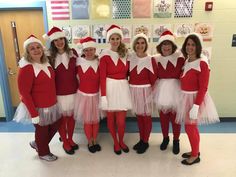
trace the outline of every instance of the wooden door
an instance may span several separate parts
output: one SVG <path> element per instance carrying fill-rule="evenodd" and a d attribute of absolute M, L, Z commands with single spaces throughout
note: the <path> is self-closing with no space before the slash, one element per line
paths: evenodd
<path fill-rule="evenodd" d="M 11 10 L 7 11 L 3 10 L 5 11 L 0 11 L 0 27 L 2 34 L 3 46 L 4 50 L 7 69 L 9 70 L 8 81 L 9 79 L 10 90 L 12 101 L 13 106 L 15 107 L 19 104 L 20 100 L 19 99 L 19 95 L 17 85 L 17 76 L 19 68 L 18 68 L 17 64 L 17 60 L 15 50 L 13 35 L 12 29 L 11 22 L 15 22 L 18 41 L 19 47 L 20 56 L 23 56 L 24 51 L 23 48 L 23 43 L 27 38 L 29 35 L 33 34 L 37 37 L 43 42 L 42 35 L 45 33 L 44 30 L 43 14 L 42 10 Z"/>

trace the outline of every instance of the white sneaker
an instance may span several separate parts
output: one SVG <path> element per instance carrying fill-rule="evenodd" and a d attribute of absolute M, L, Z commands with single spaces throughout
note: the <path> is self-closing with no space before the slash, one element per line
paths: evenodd
<path fill-rule="evenodd" d="M 30 146 L 38 152 L 38 148 L 36 142 L 34 141 L 32 141 L 28 144 L 30 144 Z"/>
<path fill-rule="evenodd" d="M 56 159 L 57 161 L 58 158 L 59 157 L 51 153 L 49 155 Z"/>
<path fill-rule="evenodd" d="M 40 159 L 44 160 L 49 162 L 57 160 L 57 157 L 55 156 L 51 156 L 53 155 L 49 154 L 44 156 L 39 156 Z"/>

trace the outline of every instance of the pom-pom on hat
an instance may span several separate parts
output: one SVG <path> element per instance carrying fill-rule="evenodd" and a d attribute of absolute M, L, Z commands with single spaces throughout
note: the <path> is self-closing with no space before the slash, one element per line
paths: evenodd
<path fill-rule="evenodd" d="M 112 25 L 107 29 L 106 34 L 106 39 L 108 42 L 112 34 L 119 34 L 121 37 L 121 41 L 123 38 L 123 33 L 120 27 L 116 25 L 112 24 L 114 25 Z"/>
<path fill-rule="evenodd" d="M 53 40 L 61 38 L 66 37 L 64 32 L 60 29 L 57 27 L 53 27 L 48 33 L 43 35 L 43 38 L 46 40 L 50 40 L 51 43 Z"/>
<path fill-rule="evenodd" d="M 167 30 L 163 32 L 160 37 L 158 41 L 157 47 L 158 46 L 164 41 L 166 41 L 166 40 L 171 42 L 176 45 L 175 42 L 175 37 L 171 31 Z"/>
<path fill-rule="evenodd" d="M 23 46 L 25 51 L 29 44 L 30 44 L 35 42 L 41 44 L 39 45 L 43 46 L 42 42 L 36 37 L 34 35 L 30 35 L 24 42 Z"/>
<path fill-rule="evenodd" d="M 78 44 L 80 48 L 80 44 L 82 49 L 89 48 L 89 47 L 96 48 L 96 40 L 90 37 L 85 37 L 87 38 L 80 39 L 80 43 L 78 43 Z"/>

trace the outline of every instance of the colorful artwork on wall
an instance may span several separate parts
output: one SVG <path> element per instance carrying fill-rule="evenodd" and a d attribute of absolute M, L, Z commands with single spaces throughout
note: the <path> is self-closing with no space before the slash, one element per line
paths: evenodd
<path fill-rule="evenodd" d="M 72 42 L 72 30 L 71 26 L 63 26 L 62 29 L 63 30 L 65 34 L 69 44 L 73 43 Z"/>
<path fill-rule="evenodd" d="M 212 47 L 207 47 L 202 49 L 202 54 L 206 56 L 207 57 L 209 62 L 210 62 L 212 54 Z"/>
<path fill-rule="evenodd" d="M 87 25 L 75 25 L 77 26 L 73 26 L 72 29 L 72 35 L 73 43 L 75 44 L 79 43 L 79 41 L 80 39 L 85 37 L 90 36 L 90 27 Z"/>
<path fill-rule="evenodd" d="M 90 1 L 91 3 L 91 15 L 93 19 L 107 19 L 111 16 L 110 7 L 110 0 L 94 0 Z"/>
<path fill-rule="evenodd" d="M 175 24 L 174 27 L 174 32 L 176 35 L 176 37 L 185 37 L 189 34 L 193 32 L 193 24 L 189 24 L 183 23 L 181 24 Z"/>
<path fill-rule="evenodd" d="M 129 0 L 113 0 L 112 3 L 112 18 L 115 19 L 130 19 L 131 17 L 131 1 Z"/>
<path fill-rule="evenodd" d="M 89 19 L 89 0 L 72 0 L 71 5 L 72 15 L 72 19 Z"/>
<path fill-rule="evenodd" d="M 194 32 L 201 34 L 203 38 L 203 41 L 211 41 L 213 36 L 213 25 L 208 23 L 196 23 L 194 28 Z"/>
<path fill-rule="evenodd" d="M 171 24 L 159 24 L 157 25 L 153 25 L 152 31 L 153 37 L 153 42 L 158 42 L 160 36 L 163 32 L 167 30 L 171 30 Z"/>
<path fill-rule="evenodd" d="M 105 36 L 106 32 L 106 29 L 107 25 L 101 24 L 97 25 L 93 25 L 93 35 L 92 35 L 96 40 L 97 43 L 106 43 L 106 34 Z"/>
<path fill-rule="evenodd" d="M 132 6 L 133 10 L 132 8 L 133 12 L 132 10 L 133 14 L 133 18 L 150 18 L 151 16 L 151 0 L 135 0 L 131 1 L 133 2 Z"/>
<path fill-rule="evenodd" d="M 154 0 L 153 3 L 153 8 L 154 18 L 170 18 L 172 13 L 171 14 L 172 6 L 172 0 Z"/>
<path fill-rule="evenodd" d="M 149 39 L 150 42 L 151 34 L 151 25 L 147 24 L 142 24 L 144 25 L 133 25 L 133 36 L 135 36 L 137 34 L 142 33 L 146 34 Z"/>
<path fill-rule="evenodd" d="M 176 18 L 191 17 L 192 17 L 193 9 L 193 4 L 194 0 L 175 0 L 175 13 L 174 17 Z"/>
<path fill-rule="evenodd" d="M 121 29 L 123 33 L 124 38 L 123 41 L 125 43 L 130 43 L 131 42 L 132 32 L 132 25 L 120 25 Z"/>
<path fill-rule="evenodd" d="M 50 3 L 51 8 L 51 12 L 52 20 L 68 20 L 70 19 L 69 6 L 69 0 L 51 0 Z"/>

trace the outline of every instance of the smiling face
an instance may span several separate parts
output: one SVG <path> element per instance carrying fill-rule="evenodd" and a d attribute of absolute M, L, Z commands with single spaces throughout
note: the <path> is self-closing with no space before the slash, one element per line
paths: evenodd
<path fill-rule="evenodd" d="M 134 51 L 137 53 L 141 53 L 139 54 L 144 53 L 145 53 L 147 49 L 147 44 L 145 39 L 141 37 L 142 38 L 139 38 L 135 41 L 134 46 Z"/>
<path fill-rule="evenodd" d="M 65 38 L 60 38 L 53 40 L 53 42 L 56 48 L 58 49 L 59 53 L 60 53 L 64 52 L 65 44 Z"/>
<path fill-rule="evenodd" d="M 90 60 L 94 60 L 96 57 L 95 58 L 96 48 L 90 47 L 83 49 L 83 52 L 85 56 L 85 59 Z"/>
<path fill-rule="evenodd" d="M 196 44 L 193 40 L 189 38 L 186 44 L 186 52 L 190 58 L 191 57 L 194 56 L 195 58 L 196 54 Z"/>
<path fill-rule="evenodd" d="M 173 52 L 173 46 L 171 42 L 169 41 L 163 41 L 161 45 L 161 52 L 163 56 L 168 56 L 172 54 Z"/>
<path fill-rule="evenodd" d="M 111 46 L 111 48 L 113 51 L 117 51 L 118 47 L 120 46 L 121 40 L 121 36 L 118 34 L 112 34 L 110 37 L 109 42 Z"/>
<path fill-rule="evenodd" d="M 38 43 L 36 42 L 32 42 L 34 43 L 29 44 L 27 48 L 27 53 L 28 51 L 29 55 L 33 61 L 40 63 L 41 59 L 41 58 L 43 55 L 43 50 L 42 46 Z"/>

